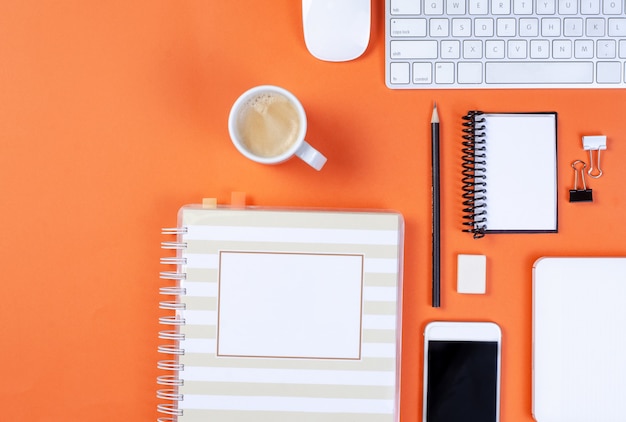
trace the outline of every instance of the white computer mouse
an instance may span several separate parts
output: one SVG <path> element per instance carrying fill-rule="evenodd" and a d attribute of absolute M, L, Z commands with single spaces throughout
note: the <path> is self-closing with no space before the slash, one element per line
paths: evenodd
<path fill-rule="evenodd" d="M 365 51 L 368 45 L 370 37 L 371 15 L 371 0 L 302 0 L 303 29 L 306 47 L 313 56 L 321 60 L 335 62 L 352 60 L 362 55 Z"/>

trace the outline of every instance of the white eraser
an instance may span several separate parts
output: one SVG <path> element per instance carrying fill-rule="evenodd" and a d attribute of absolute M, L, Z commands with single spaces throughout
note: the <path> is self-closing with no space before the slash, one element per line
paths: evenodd
<path fill-rule="evenodd" d="M 459 293 L 470 294 L 484 294 L 486 291 L 486 255 L 476 255 L 458 254 L 457 277 L 457 290 Z"/>

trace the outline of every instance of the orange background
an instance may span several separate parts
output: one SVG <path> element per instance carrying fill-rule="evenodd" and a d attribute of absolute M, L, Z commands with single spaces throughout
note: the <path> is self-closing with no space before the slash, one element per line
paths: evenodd
<path fill-rule="evenodd" d="M 299 0 L 164 1 L 156 0 L 65 1 L 5 0 L 0 8 L 0 158 L 2 294 L 1 304 L 3 381 L 0 385 L 3 421 L 150 421 L 156 419 L 157 336 L 159 311 L 160 228 L 175 225 L 178 207 L 211 196 L 228 203 L 231 191 L 247 191 L 249 204 L 270 206 L 382 208 L 400 211 L 406 218 L 402 421 L 419 420 L 422 402 L 422 331 L 430 320 L 493 320 L 503 328 L 502 421 L 531 422 L 531 266 L 538 257 L 553 255 L 626 255 L 625 236 L 626 130 L 623 117 L 626 95 L 624 90 L 504 90 L 392 91 L 384 85 L 384 1 L 374 1 L 371 43 L 365 55 L 349 63 L 325 63 L 313 58 L 304 47 Z M 492 111 L 558 111 L 559 234 L 492 235 L 478 241 L 461 232 L 460 119 L 470 108 Z M 297 159 L 272 167 L 246 161 L 230 143 L 226 123 L 230 105 L 246 88 L 267 83 L 283 86 L 300 98 L 309 116 L 308 140 L 330 159 L 319 174 Z M 442 308 L 430 307 L 431 237 L 430 116 L 434 100 L 439 106 L 442 128 Z M 595 196 L 594 203 L 569 204 L 567 191 L 573 186 L 572 160 L 589 160 L 580 143 L 583 134 L 607 134 L 609 148 L 602 156 L 603 177 L 588 180 Z M 488 261 L 488 294 L 475 296 L 456 294 L 456 256 L 460 253 L 486 254 Z M 519 173 L 533 172 L 533 163 L 519 163 Z"/>

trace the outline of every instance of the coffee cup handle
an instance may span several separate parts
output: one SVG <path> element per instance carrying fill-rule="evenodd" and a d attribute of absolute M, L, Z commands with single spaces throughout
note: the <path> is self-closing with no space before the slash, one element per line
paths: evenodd
<path fill-rule="evenodd" d="M 325 156 L 314 148 L 308 143 L 304 140 L 301 145 L 296 152 L 296 155 L 305 162 L 318 171 L 322 169 L 327 160 Z"/>

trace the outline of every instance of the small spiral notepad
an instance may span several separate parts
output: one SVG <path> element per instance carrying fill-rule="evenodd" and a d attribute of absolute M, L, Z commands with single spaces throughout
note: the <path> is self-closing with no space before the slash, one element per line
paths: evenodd
<path fill-rule="evenodd" d="M 399 214 L 388 212 L 358 212 L 185 206 L 180 210 L 178 227 L 163 232 L 173 238 L 162 246 L 176 252 L 175 256 L 163 258 L 163 263 L 173 268 L 160 276 L 170 284 L 160 289 L 166 299 L 160 305 L 168 314 L 161 317 L 161 323 L 170 327 L 159 334 L 165 343 L 159 349 L 167 357 L 158 364 L 165 374 L 158 378 L 161 421 L 281 422 L 304 421 L 346 422 L 350 421 L 395 422 L 399 420 L 399 381 L 403 220 Z"/>
<path fill-rule="evenodd" d="M 472 233 L 478 239 L 488 233 L 548 233 L 557 231 L 557 114 L 553 112 L 531 113 L 486 113 L 471 110 L 464 118 L 463 131 L 463 167 L 462 171 L 463 193 L 464 231 Z"/>

